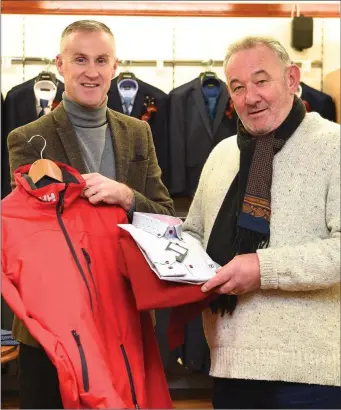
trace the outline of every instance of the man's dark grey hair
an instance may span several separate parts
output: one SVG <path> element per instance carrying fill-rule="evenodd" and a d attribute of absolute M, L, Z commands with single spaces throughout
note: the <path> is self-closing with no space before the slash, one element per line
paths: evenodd
<path fill-rule="evenodd" d="M 77 32 L 81 31 L 86 32 L 104 32 L 108 34 L 112 37 L 114 46 L 115 48 L 115 39 L 113 34 L 109 27 L 104 24 L 104 23 L 94 20 L 80 20 L 72 23 L 66 27 L 62 33 L 61 38 L 61 44 L 63 40 L 63 39 L 73 32 Z"/>
<path fill-rule="evenodd" d="M 226 69 L 226 67 L 232 55 L 238 52 L 243 50 L 252 49 L 258 46 L 265 46 L 272 50 L 277 56 L 280 61 L 284 67 L 288 67 L 292 64 L 291 60 L 286 50 L 281 43 L 277 40 L 273 38 L 269 37 L 252 36 L 248 36 L 240 39 L 229 45 L 224 61 L 224 72 Z"/>

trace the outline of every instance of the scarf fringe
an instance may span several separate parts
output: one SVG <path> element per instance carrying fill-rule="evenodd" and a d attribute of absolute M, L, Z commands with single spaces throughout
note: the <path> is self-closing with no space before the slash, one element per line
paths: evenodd
<path fill-rule="evenodd" d="M 210 308 L 212 313 L 215 314 L 220 313 L 221 317 L 223 317 L 225 313 L 232 315 L 232 314 L 235 309 L 237 305 L 237 300 L 238 300 L 236 295 L 219 295 L 215 300 L 210 303 Z"/>
<path fill-rule="evenodd" d="M 238 227 L 237 232 L 235 243 L 235 255 L 251 253 L 255 253 L 257 249 L 263 249 L 268 247 L 269 243 L 269 235 L 254 231 L 244 228 Z"/>

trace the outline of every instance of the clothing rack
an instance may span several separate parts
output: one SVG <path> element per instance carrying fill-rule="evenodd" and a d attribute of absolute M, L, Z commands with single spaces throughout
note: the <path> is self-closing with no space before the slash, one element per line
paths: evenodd
<path fill-rule="evenodd" d="M 119 60 L 119 65 L 124 66 L 129 65 L 129 67 L 163 67 L 186 66 L 199 66 L 222 67 L 223 65 L 223 60 L 210 60 L 208 64 L 207 61 L 199 60 L 132 60 Z M 54 64 L 56 59 L 51 59 L 40 57 L 11 57 L 10 59 L 12 64 L 40 64 L 38 65 L 47 64 Z M 322 68 L 324 63 L 320 60 L 315 60 L 310 62 L 311 68 Z M 292 61 L 300 67 L 304 65 L 305 61 Z"/>

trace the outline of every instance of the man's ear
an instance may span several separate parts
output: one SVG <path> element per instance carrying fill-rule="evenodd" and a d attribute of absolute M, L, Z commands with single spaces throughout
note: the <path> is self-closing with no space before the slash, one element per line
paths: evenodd
<path fill-rule="evenodd" d="M 300 83 L 300 77 L 301 79 L 300 71 L 299 67 L 297 65 L 293 64 L 292 65 L 288 67 L 287 76 L 288 74 L 288 83 L 291 93 L 294 94 L 297 90 Z"/>
<path fill-rule="evenodd" d="M 62 57 L 59 53 L 56 57 L 56 65 L 58 72 L 62 77 L 63 75 L 63 64 Z"/>

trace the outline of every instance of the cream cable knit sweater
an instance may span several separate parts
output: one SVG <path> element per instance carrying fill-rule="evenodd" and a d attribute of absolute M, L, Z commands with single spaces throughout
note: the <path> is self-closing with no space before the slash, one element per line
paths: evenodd
<path fill-rule="evenodd" d="M 325 120 L 316 113 L 309 113 L 283 148 L 274 158 L 272 193 L 271 237 L 269 247 L 258 251 L 261 274 L 261 290 L 238 297 L 238 304 L 232 316 L 213 315 L 208 308 L 204 313 L 204 326 L 211 352 L 212 365 L 210 374 L 215 377 L 287 381 L 328 385 L 340 385 L 340 125 Z M 239 151 L 235 136 L 223 141 L 213 150 L 204 167 L 196 194 L 183 228 L 200 239 L 205 249 L 217 214 L 227 191 L 239 168 Z"/>

